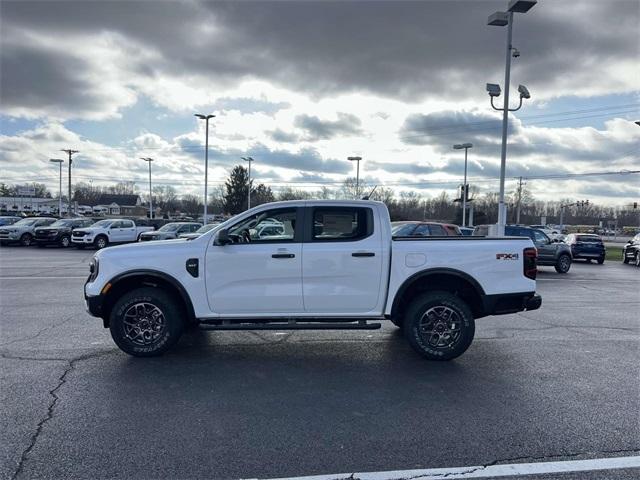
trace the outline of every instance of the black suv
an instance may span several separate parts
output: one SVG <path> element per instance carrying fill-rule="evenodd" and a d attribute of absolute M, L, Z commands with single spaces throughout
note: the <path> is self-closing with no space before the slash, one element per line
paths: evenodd
<path fill-rule="evenodd" d="M 622 256 L 624 264 L 625 263 L 633 262 L 636 266 L 640 267 L 640 233 L 638 233 L 623 247 Z"/>
<path fill-rule="evenodd" d="M 38 247 L 43 247 L 47 245 L 57 245 L 62 247 L 66 247 L 70 246 L 70 239 L 72 230 L 76 228 L 88 227 L 94 223 L 94 220 L 87 218 L 75 218 L 71 219 L 60 219 L 45 227 L 36 228 L 35 233 L 35 241 Z"/>
<path fill-rule="evenodd" d="M 571 266 L 572 260 L 572 255 L 570 246 L 557 240 L 551 240 L 543 231 L 525 226 L 515 225 L 506 225 L 505 230 L 505 236 L 520 236 L 529 237 L 533 242 L 538 252 L 538 259 L 537 264 L 543 266 L 553 266 L 557 272 L 563 274 L 568 272 Z M 474 236 L 487 236 L 489 227 L 488 225 L 481 225 L 476 227 L 473 233 Z"/>

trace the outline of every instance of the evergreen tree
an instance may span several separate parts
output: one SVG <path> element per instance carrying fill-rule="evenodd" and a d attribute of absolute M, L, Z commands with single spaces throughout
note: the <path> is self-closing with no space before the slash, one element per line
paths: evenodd
<path fill-rule="evenodd" d="M 225 212 L 233 215 L 243 212 L 247 207 L 249 185 L 248 170 L 242 166 L 238 165 L 232 170 L 228 179 L 225 184 L 224 204 Z"/>

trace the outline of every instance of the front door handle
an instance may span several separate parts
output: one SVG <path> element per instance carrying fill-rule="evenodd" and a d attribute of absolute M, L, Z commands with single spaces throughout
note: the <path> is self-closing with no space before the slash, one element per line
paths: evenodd
<path fill-rule="evenodd" d="M 353 252 L 351 255 L 354 257 L 371 257 L 375 256 L 375 253 L 373 252 Z"/>
<path fill-rule="evenodd" d="M 276 254 L 272 254 L 271 257 L 274 258 L 281 259 L 294 258 L 295 256 L 295 254 L 289 253 L 278 253 Z"/>

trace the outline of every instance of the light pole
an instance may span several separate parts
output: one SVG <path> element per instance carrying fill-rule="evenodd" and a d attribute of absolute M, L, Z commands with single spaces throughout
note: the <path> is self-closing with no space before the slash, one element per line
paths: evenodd
<path fill-rule="evenodd" d="M 362 159 L 362 157 L 358 156 L 351 156 L 347 158 L 349 161 L 353 161 L 357 162 L 356 179 L 356 199 L 359 198 L 359 164 Z"/>
<path fill-rule="evenodd" d="M 209 120 L 216 117 L 212 114 L 205 115 L 201 114 L 195 114 L 196 117 L 206 122 L 205 147 L 205 174 L 204 197 L 204 213 L 203 224 L 207 224 L 207 214 L 208 192 L 208 147 L 209 125 Z"/>
<path fill-rule="evenodd" d="M 58 213 L 59 217 L 62 217 L 62 210 L 61 212 L 62 204 L 61 190 L 62 188 L 62 165 L 65 161 L 62 159 L 50 159 L 50 162 L 59 164 L 59 209 Z"/>
<path fill-rule="evenodd" d="M 466 225 L 466 211 L 467 189 L 467 163 L 468 149 L 473 147 L 472 143 L 465 143 L 463 144 L 456 144 L 452 147 L 457 150 L 461 149 L 465 149 L 464 175 L 462 201 L 462 226 L 465 227 Z"/>
<path fill-rule="evenodd" d="M 152 219 L 153 217 L 152 196 L 152 191 L 151 170 L 151 163 L 153 159 L 149 157 L 139 157 L 144 161 L 148 162 L 149 172 L 149 196 L 150 194 L 149 201 L 149 218 Z"/>
<path fill-rule="evenodd" d="M 67 149 L 63 149 L 60 151 L 66 152 L 68 155 L 68 210 L 67 215 L 70 219 L 71 215 L 71 173 L 72 159 L 72 155 L 79 152 L 77 150 Z"/>
<path fill-rule="evenodd" d="M 495 233 L 499 236 L 504 236 L 504 230 L 506 223 L 506 207 L 504 202 L 505 186 L 506 158 L 508 115 L 509 111 L 515 111 L 521 108 L 523 98 L 531 98 L 528 90 L 522 84 L 518 88 L 520 95 L 520 103 L 518 107 L 514 109 L 509 108 L 510 75 L 511 59 L 512 53 L 516 58 L 520 55 L 519 51 L 512 46 L 512 31 L 513 27 L 514 13 L 525 13 L 531 9 L 537 2 L 537 0 L 510 0 L 508 7 L 507 12 L 497 12 L 488 17 L 488 25 L 497 26 L 508 26 L 505 74 L 505 91 L 503 108 L 496 108 L 493 103 L 493 97 L 500 96 L 500 87 L 495 84 L 487 84 L 487 90 L 491 98 L 491 104 L 494 109 L 503 112 L 502 136 L 501 159 L 500 182 L 498 217 L 498 229 Z"/>
<path fill-rule="evenodd" d="M 240 157 L 245 161 L 247 161 L 249 165 L 248 168 L 248 209 L 252 208 L 251 207 L 251 163 L 255 160 L 251 157 Z"/>

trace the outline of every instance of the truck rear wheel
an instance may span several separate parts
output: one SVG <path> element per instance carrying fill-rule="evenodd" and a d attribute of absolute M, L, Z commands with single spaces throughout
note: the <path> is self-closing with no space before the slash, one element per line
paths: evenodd
<path fill-rule="evenodd" d="M 161 355 L 178 341 L 184 329 L 184 322 L 180 308 L 172 296 L 163 290 L 156 288 L 139 288 L 124 294 L 115 304 L 110 314 L 110 332 L 113 339 L 120 349 L 133 356 L 146 357 Z"/>
<path fill-rule="evenodd" d="M 475 329 L 475 323 L 471 309 L 462 299 L 446 291 L 434 291 L 419 296 L 412 301 L 407 310 L 403 323 L 404 333 L 411 346 L 419 353 L 430 360 L 451 360 L 463 354 L 469 347 L 474 337 Z"/>
<path fill-rule="evenodd" d="M 571 258 L 570 256 L 566 254 L 562 254 L 558 259 L 554 268 L 559 273 L 564 274 L 568 272 L 571 266 Z"/>

